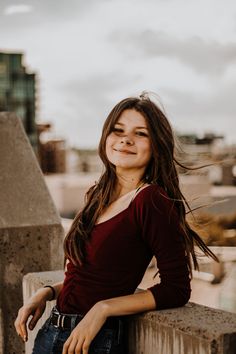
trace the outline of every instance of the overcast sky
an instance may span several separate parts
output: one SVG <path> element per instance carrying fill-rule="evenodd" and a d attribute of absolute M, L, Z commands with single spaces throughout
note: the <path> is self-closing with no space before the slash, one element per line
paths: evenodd
<path fill-rule="evenodd" d="M 236 142 L 236 0 L 230 0 L 91 0 L 30 0 L 22 1 L 0 0 L 0 50 L 25 52 L 25 64 L 38 75 L 38 120 L 53 123 L 57 136 L 65 137 L 69 144 L 80 147 L 97 147 L 103 122 L 114 104 L 124 97 L 138 94 L 143 90 L 153 91 L 158 94 L 174 128 L 181 133 L 197 133 L 212 132 L 225 135 L 227 142 Z"/>

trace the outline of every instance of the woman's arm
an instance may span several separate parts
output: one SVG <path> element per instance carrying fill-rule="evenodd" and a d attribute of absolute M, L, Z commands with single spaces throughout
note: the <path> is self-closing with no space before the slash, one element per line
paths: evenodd
<path fill-rule="evenodd" d="M 112 298 L 100 301 L 93 306 L 75 328 L 72 332 L 70 336 L 65 343 L 63 349 L 63 354 L 74 353 L 79 353 L 88 354 L 90 344 L 109 316 L 114 316 L 128 315 L 132 314 L 156 309 L 156 305 L 154 297 L 150 290 L 145 290 L 134 294 Z"/>
<path fill-rule="evenodd" d="M 106 318 L 112 316 L 128 315 L 137 313 L 142 312 L 154 310 L 156 309 L 156 303 L 154 297 L 151 292 L 152 291 L 147 290 L 143 290 L 131 295 L 122 296 L 109 299 L 98 302 L 98 305 L 105 314 Z"/>
<path fill-rule="evenodd" d="M 48 293 L 49 291 L 51 294 L 51 298 L 49 294 L 47 297 L 47 301 L 56 300 L 58 297 L 63 285 L 63 282 L 59 282 L 57 283 L 56 283 L 52 285 L 50 285 L 54 288 L 55 294 L 55 295 L 53 299 L 52 298 L 53 293 L 52 293 L 52 289 L 49 288 L 51 287 L 41 288 L 42 289 L 48 289 Z"/>
<path fill-rule="evenodd" d="M 36 291 L 34 295 L 30 297 L 26 304 L 25 304 L 19 309 L 17 317 L 14 324 L 17 332 L 20 337 L 25 341 L 28 339 L 27 324 L 29 317 L 32 316 L 31 320 L 29 321 L 28 328 L 31 330 L 33 330 L 37 322 L 44 312 L 46 306 L 46 302 L 52 300 L 52 289 L 48 287 L 45 288 L 41 288 Z M 63 282 L 60 282 L 53 285 L 55 292 L 55 299 L 57 298 L 63 286 Z"/>
<path fill-rule="evenodd" d="M 188 260 L 186 253 L 186 247 L 184 241 L 183 229 L 180 224 L 180 220 L 173 200 L 170 199 L 162 188 L 156 185 L 144 189 L 142 196 L 137 202 L 138 206 L 137 218 L 137 222 L 141 227 L 143 240 L 156 258 L 160 281 L 160 283 L 154 285 L 149 288 L 153 295 L 156 301 L 156 309 L 158 310 L 183 306 L 188 302 L 191 293 L 190 280 L 190 274 Z"/>

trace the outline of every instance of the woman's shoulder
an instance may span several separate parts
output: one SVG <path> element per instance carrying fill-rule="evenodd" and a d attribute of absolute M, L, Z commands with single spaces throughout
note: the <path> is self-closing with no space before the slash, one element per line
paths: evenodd
<path fill-rule="evenodd" d="M 158 196 L 162 196 L 166 198 L 166 197 L 168 198 L 167 194 L 163 188 L 157 184 L 147 184 L 140 188 L 139 190 L 136 194 L 134 199 L 138 199 L 137 200 L 145 198 L 149 198 L 153 196 L 157 197 Z"/>
<path fill-rule="evenodd" d="M 173 207 L 174 201 L 170 198 L 165 190 L 160 185 L 156 184 L 150 184 L 143 186 L 138 192 L 133 201 L 139 207 L 144 208 L 148 208 L 163 209 L 163 208 L 167 210 Z"/>
<path fill-rule="evenodd" d="M 156 184 L 152 184 L 144 186 L 137 194 L 135 198 L 133 202 L 134 202 L 134 209 L 136 214 L 141 216 L 148 215 L 152 215 L 152 217 L 165 217 L 166 215 L 171 216 L 177 216 L 177 211 L 175 205 L 175 201 L 169 197 L 166 191 L 160 186 Z"/>

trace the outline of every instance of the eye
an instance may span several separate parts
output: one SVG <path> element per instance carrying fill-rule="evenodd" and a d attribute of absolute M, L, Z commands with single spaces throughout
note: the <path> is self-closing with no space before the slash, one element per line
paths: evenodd
<path fill-rule="evenodd" d="M 112 130 L 113 132 L 119 134 L 123 133 L 123 129 L 121 128 L 114 127 Z"/>
<path fill-rule="evenodd" d="M 144 137 L 148 137 L 148 134 L 142 131 L 138 131 L 137 130 L 136 135 Z"/>

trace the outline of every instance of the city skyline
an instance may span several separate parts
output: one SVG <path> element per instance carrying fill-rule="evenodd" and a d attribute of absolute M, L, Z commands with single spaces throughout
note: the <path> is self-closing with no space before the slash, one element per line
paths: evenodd
<path fill-rule="evenodd" d="M 236 125 L 235 121 L 236 103 L 234 96 L 236 77 L 236 3 L 229 1 L 226 7 L 223 1 L 201 0 L 199 2 L 178 0 L 140 1 L 134 0 L 120 1 L 116 0 L 90 1 L 75 0 L 58 2 L 30 1 L 17 2 L 6 0 L 0 3 L 0 20 L 2 24 L 0 36 L 1 51 L 24 52 L 27 66 L 38 73 L 38 87 L 39 103 L 38 120 L 53 123 L 56 136 L 65 137 L 69 144 L 78 147 L 96 147 L 99 139 L 103 122 L 114 104 L 124 97 L 139 94 L 143 90 L 153 91 L 157 93 L 174 128 L 180 133 L 193 133 L 202 134 L 208 132 L 225 135 L 227 143 L 236 142 L 235 133 Z"/>

